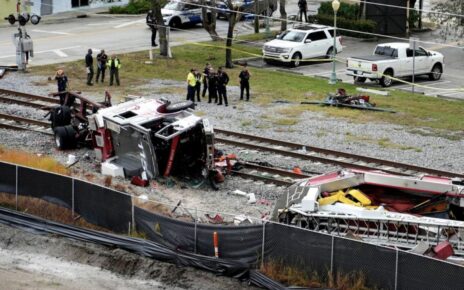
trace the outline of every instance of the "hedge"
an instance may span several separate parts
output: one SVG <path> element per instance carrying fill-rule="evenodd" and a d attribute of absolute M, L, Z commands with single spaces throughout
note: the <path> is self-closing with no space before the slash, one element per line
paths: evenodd
<path fill-rule="evenodd" d="M 151 1 L 147 0 L 131 0 L 127 5 L 121 6 L 114 6 L 109 9 L 109 13 L 112 14 L 143 14 L 149 12 L 147 11 L 151 9 Z"/>
<path fill-rule="evenodd" d="M 359 12 L 359 5 L 357 4 L 350 4 L 342 2 L 341 1 L 340 6 L 340 7 L 337 13 L 337 20 L 339 16 L 340 17 L 347 19 L 357 20 Z M 322 2 L 318 10 L 318 15 L 322 15 L 333 16 L 334 12 L 333 13 L 332 2 Z"/>
<path fill-rule="evenodd" d="M 375 29 L 377 25 L 376 21 L 368 20 L 357 20 L 347 19 L 343 17 L 337 17 L 337 27 L 342 28 L 359 31 L 366 32 L 375 33 Z M 333 26 L 334 22 L 333 16 L 325 15 L 315 15 L 315 19 L 317 23 L 330 26 Z M 351 36 L 361 38 L 371 38 L 373 36 L 360 33 L 344 31 L 338 31 L 342 35 Z"/>

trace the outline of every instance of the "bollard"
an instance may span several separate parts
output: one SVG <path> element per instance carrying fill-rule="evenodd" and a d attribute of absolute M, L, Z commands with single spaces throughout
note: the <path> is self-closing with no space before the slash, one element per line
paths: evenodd
<path fill-rule="evenodd" d="M 215 257 L 218 258 L 219 258 L 218 249 L 218 236 L 217 232 L 214 232 L 213 235 L 213 239 L 214 249 Z"/>

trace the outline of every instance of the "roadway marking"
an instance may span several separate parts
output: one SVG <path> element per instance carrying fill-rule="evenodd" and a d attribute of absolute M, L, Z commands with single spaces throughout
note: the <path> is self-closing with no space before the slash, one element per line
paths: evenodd
<path fill-rule="evenodd" d="M 31 31 L 34 31 L 32 32 L 47 33 L 51 34 L 66 35 L 73 35 L 70 33 L 65 32 L 53 31 L 48 31 L 35 29 Z"/>
<path fill-rule="evenodd" d="M 60 57 L 68 57 L 68 55 L 61 50 L 59 49 L 53 50 L 54 54 L 55 53 Z"/>
<path fill-rule="evenodd" d="M 440 85 L 448 83 L 451 83 L 451 81 L 422 81 L 418 82 L 415 82 L 415 86 L 422 86 L 425 82 L 425 85 L 429 84 L 436 85 Z M 403 88 L 407 88 L 412 87 L 412 83 L 408 83 L 410 84 L 404 84 L 396 86 L 394 87 L 399 89 Z M 428 86 L 428 88 L 423 88 L 426 89 L 436 90 L 444 88 L 435 88 L 431 86 Z"/>
<path fill-rule="evenodd" d="M 60 48 L 56 49 L 46 50 L 42 51 L 34 52 L 34 54 L 40 54 L 49 52 L 53 52 L 57 54 L 59 54 L 55 51 L 69 50 L 68 49 L 80 48 L 82 46 L 71 46 L 73 47 Z M 1 56 L 0 55 L 0 59 L 5 58 L 16 57 L 16 54 L 13 55 Z M 64 54 L 66 53 L 62 52 L 60 53 Z"/>
<path fill-rule="evenodd" d="M 132 21 L 123 23 L 119 25 L 113 27 L 116 29 L 122 28 L 128 26 L 135 24 L 142 23 L 143 23 L 147 20 L 145 19 L 139 19 L 141 20 Z"/>

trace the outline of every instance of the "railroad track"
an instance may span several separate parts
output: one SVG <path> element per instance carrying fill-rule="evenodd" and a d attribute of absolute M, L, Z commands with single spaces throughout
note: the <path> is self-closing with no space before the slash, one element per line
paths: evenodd
<path fill-rule="evenodd" d="M 304 174 L 298 174 L 291 171 L 286 170 L 273 167 L 269 167 L 251 163 L 245 162 L 240 162 L 241 170 L 233 170 L 232 174 L 239 176 L 245 179 L 251 179 L 257 181 L 261 181 L 265 183 L 272 184 L 279 186 L 289 186 L 295 183 L 297 180 L 314 176 L 303 173 Z"/>
<path fill-rule="evenodd" d="M 380 170 L 389 173 L 409 176 L 428 175 L 433 175 L 464 178 L 464 174 L 423 167 L 380 159 L 370 157 L 332 150 L 306 145 L 273 139 L 231 131 L 215 128 L 215 141 L 220 143 L 257 150 L 263 152 L 269 152 L 284 156 L 328 164 L 332 164 L 346 168 L 352 168 L 366 170 Z"/>
<path fill-rule="evenodd" d="M 3 89 L 0 89 L 0 102 L 16 104 L 24 106 L 31 107 L 39 109 L 44 109 L 48 106 L 59 104 L 59 100 L 55 98 L 48 97 L 31 94 Z"/>
<path fill-rule="evenodd" d="M 17 130 L 23 130 L 32 131 L 49 135 L 53 135 L 53 131 L 50 127 L 50 123 L 42 121 L 16 116 L 0 113 L 0 127 L 3 128 Z"/>

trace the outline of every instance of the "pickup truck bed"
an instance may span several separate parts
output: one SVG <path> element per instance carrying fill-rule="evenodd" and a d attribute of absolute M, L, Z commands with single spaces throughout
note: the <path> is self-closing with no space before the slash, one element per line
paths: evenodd
<path fill-rule="evenodd" d="M 374 61 L 389 60 L 396 59 L 396 57 L 389 56 L 377 55 L 369 55 L 369 56 L 351 57 L 352 59 L 359 60 L 370 61 Z"/>

